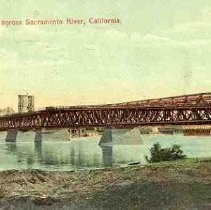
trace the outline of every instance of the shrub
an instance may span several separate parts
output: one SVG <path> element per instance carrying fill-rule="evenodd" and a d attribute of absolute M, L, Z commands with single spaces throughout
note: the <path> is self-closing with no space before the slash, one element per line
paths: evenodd
<path fill-rule="evenodd" d="M 170 148 L 161 148 L 161 145 L 159 143 L 155 143 L 151 149 L 150 150 L 151 156 L 149 159 L 147 155 L 146 158 L 146 160 L 151 163 L 152 162 L 169 161 L 181 159 L 183 159 L 187 156 L 183 154 L 183 149 L 182 151 L 181 146 L 176 144 L 174 145 Z"/>

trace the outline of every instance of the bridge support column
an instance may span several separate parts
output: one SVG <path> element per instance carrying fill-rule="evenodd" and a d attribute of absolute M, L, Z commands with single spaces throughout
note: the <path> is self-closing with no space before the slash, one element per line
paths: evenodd
<path fill-rule="evenodd" d="M 42 140 L 42 131 L 40 130 L 36 130 L 35 133 L 35 137 L 34 141 L 37 142 L 43 141 Z"/>
<path fill-rule="evenodd" d="M 6 142 L 16 142 L 17 137 L 18 133 L 18 130 L 9 130 L 7 131 L 6 140 L 5 138 Z"/>
<path fill-rule="evenodd" d="M 107 143 L 111 143 L 112 141 L 112 129 L 110 128 L 107 129 L 107 127 L 104 131 L 99 143 L 99 145 L 101 145 Z"/>
<path fill-rule="evenodd" d="M 116 145 L 114 144 L 126 145 L 131 144 L 136 145 L 143 144 L 141 133 L 139 128 L 125 129 L 117 129 L 113 128 L 115 129 L 105 129 L 99 143 L 99 145 Z"/>

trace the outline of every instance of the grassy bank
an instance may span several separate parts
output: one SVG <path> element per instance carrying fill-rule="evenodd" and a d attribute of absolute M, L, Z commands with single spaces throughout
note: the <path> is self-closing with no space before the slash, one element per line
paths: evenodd
<path fill-rule="evenodd" d="M 10 171 L 0 172 L 0 197 L 1 207 L 6 207 L 9 209 L 34 209 L 165 209 L 211 209 L 211 158 L 209 159 L 187 159 L 179 161 L 169 162 L 155 163 L 144 166 L 133 166 L 125 168 L 120 168 L 75 172 L 49 172 L 37 170 L 27 171 Z"/>

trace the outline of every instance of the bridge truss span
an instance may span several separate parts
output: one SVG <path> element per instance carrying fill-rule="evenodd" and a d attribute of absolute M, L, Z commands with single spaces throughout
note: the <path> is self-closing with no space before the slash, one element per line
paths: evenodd
<path fill-rule="evenodd" d="M 0 117 L 0 129 L 1 131 L 13 129 L 24 130 L 29 130 L 45 128 L 47 129 L 58 128 L 68 128 L 91 127 L 130 127 L 143 126 L 174 125 L 192 125 L 211 124 L 211 107 L 206 106 L 202 106 L 172 107 L 173 106 L 165 107 L 139 107 L 129 106 L 123 107 L 96 107 L 61 109 L 63 108 L 52 109 L 48 109 L 41 111 L 23 114 L 17 114 L 10 116 Z"/>

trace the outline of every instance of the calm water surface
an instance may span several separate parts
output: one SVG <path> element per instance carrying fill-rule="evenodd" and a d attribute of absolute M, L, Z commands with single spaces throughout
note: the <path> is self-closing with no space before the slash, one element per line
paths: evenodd
<path fill-rule="evenodd" d="M 66 141 L 57 135 L 51 134 L 46 135 L 41 142 L 34 142 L 34 132 L 21 133 L 18 137 L 16 143 L 8 143 L 4 141 L 6 133 L 2 133 L 0 133 L 0 170 L 19 169 L 31 169 L 54 170 L 76 170 L 93 168 L 114 167 L 125 165 L 132 162 L 139 162 L 142 164 L 146 164 L 145 155 L 149 155 L 149 149 L 155 142 L 160 142 L 161 146 L 167 147 L 173 144 L 180 144 L 185 154 L 189 157 L 211 157 L 211 137 L 209 136 L 204 137 L 196 136 L 170 135 L 142 135 L 139 141 L 134 144 L 129 139 L 128 141 L 124 139 L 124 143 L 122 146 L 120 140 L 118 144 L 111 146 L 106 146 L 100 147 L 98 144 L 101 137 L 99 136 L 95 137 L 81 138 L 75 139 L 71 141 Z"/>

